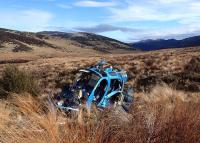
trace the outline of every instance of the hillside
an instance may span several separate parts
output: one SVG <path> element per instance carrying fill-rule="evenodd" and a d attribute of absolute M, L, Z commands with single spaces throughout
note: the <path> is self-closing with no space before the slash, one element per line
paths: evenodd
<path fill-rule="evenodd" d="M 4 29 L 0 29 L 0 46 L 1 48 L 5 48 L 9 47 L 14 52 L 26 51 L 27 52 L 33 50 L 31 47 L 31 45 L 40 46 L 44 46 L 54 48 L 54 46 L 34 36 L 34 33 L 22 32 L 10 30 Z"/>
<path fill-rule="evenodd" d="M 76 53 L 81 51 L 85 51 L 87 53 L 89 49 L 91 51 L 89 52 L 98 53 L 111 53 L 118 50 L 127 52 L 125 51 L 133 50 L 129 45 L 113 39 L 98 35 L 87 33 L 73 33 L 51 32 L 43 32 L 35 33 L 27 32 L 23 32 L 12 30 L 4 29 L 0 29 L 0 48 L 2 52 L 6 52 L 4 51 L 11 52 L 32 52 L 34 53 L 41 52 L 45 53 L 45 50 L 48 54 L 50 50 L 53 53 L 57 52 L 66 53 Z"/>
<path fill-rule="evenodd" d="M 139 49 L 148 51 L 155 50 L 163 49 L 174 48 L 180 48 L 191 47 L 195 47 L 200 46 L 200 36 L 193 36 L 195 37 L 191 37 L 180 40 L 170 39 L 166 40 L 162 39 L 154 40 L 146 40 L 130 44 L 134 47 Z"/>
<path fill-rule="evenodd" d="M 72 43 L 83 48 L 89 48 L 94 49 L 98 51 L 107 52 L 109 52 L 109 50 L 115 50 L 120 49 L 124 50 L 124 49 L 128 50 L 132 50 L 128 44 L 121 42 L 117 40 L 113 39 L 103 36 L 90 33 L 79 32 L 77 33 L 68 33 L 53 31 L 44 31 L 42 32 L 38 32 L 37 34 L 38 38 L 40 35 L 50 36 L 51 37 L 59 38 L 72 41 Z"/>

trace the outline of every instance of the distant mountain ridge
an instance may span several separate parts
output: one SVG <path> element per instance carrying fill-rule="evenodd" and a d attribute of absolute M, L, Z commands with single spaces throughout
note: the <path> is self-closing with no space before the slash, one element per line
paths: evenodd
<path fill-rule="evenodd" d="M 180 40 L 173 39 L 163 40 L 165 39 L 151 40 L 146 40 L 133 43 L 130 44 L 135 48 L 136 48 L 147 51 L 156 50 L 172 48 L 178 48 L 193 47 L 200 46 L 200 36 L 193 36 L 195 37 L 191 37 Z"/>

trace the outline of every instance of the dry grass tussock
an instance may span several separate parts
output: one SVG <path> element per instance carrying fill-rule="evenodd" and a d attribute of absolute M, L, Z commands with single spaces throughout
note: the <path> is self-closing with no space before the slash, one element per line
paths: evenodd
<path fill-rule="evenodd" d="M 55 109 L 51 103 L 42 101 L 27 94 L 20 96 L 16 94 L 12 95 L 12 100 L 8 102 L 4 101 L 1 101 L 0 106 L 0 142 L 17 142 L 38 143 L 36 142 L 45 143 L 86 143 L 103 142 L 101 143 L 130 142 L 200 142 L 200 96 L 185 93 L 173 90 L 171 88 L 164 86 L 161 87 L 157 86 L 148 94 L 141 94 L 137 96 L 134 103 L 131 108 L 130 113 L 123 113 L 118 110 L 120 109 L 109 110 L 93 115 L 94 113 L 89 114 L 85 112 L 80 112 L 77 116 L 75 115 L 70 117 Z"/>
<path fill-rule="evenodd" d="M 2 98 L 8 94 L 10 92 L 18 93 L 22 93 L 26 92 L 30 93 L 35 96 L 37 96 L 38 95 L 40 91 L 39 84 L 33 75 L 33 74 L 30 73 L 25 71 L 20 70 L 15 66 L 11 65 L 7 65 L 2 74 L 2 78 L 0 78 L 0 98 Z"/>

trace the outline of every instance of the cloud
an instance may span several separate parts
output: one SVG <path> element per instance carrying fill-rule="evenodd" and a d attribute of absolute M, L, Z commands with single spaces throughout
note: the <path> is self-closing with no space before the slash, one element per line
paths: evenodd
<path fill-rule="evenodd" d="M 156 20 L 160 21 L 164 18 L 161 17 L 164 17 L 162 13 L 158 14 L 156 10 L 154 9 L 148 8 L 150 7 L 140 6 L 135 5 L 133 6 L 129 6 L 128 8 L 124 9 L 114 8 L 110 8 L 111 14 L 112 12 L 112 17 L 111 17 L 113 21 L 127 21 L 125 22 L 134 21 L 145 21 Z"/>
<path fill-rule="evenodd" d="M 188 19 L 200 16 L 200 2 L 199 2 L 195 0 L 168 0 L 170 1 L 162 0 L 149 0 L 151 1 L 133 2 L 129 2 L 125 8 L 119 7 L 110 8 L 111 15 L 112 20 L 117 21 L 124 21 L 122 22 L 129 21 L 180 21 L 184 19 Z"/>
<path fill-rule="evenodd" d="M 73 29 L 80 31 L 88 32 L 93 33 L 100 33 L 112 31 L 116 31 L 127 32 L 135 32 L 139 30 L 125 27 L 121 27 L 105 24 L 100 24 L 95 26 L 89 27 L 76 27 Z"/>
<path fill-rule="evenodd" d="M 75 3 L 75 6 L 84 7 L 111 7 L 116 5 L 116 2 L 112 1 L 106 1 L 102 2 L 87 0 L 83 1 L 80 1 Z"/>
<path fill-rule="evenodd" d="M 110 11 L 110 21 L 108 22 L 115 23 L 133 23 L 131 24 L 137 23 L 140 25 L 141 31 L 139 32 L 130 33 L 124 32 L 125 35 L 128 35 L 129 39 L 136 40 L 163 38 L 175 38 L 179 39 L 184 38 L 188 36 L 191 36 L 200 34 L 200 1 L 198 0 L 147 0 L 149 1 L 141 0 L 136 0 L 134 1 L 130 0 L 126 0 L 123 6 L 116 6 L 107 9 Z"/>
<path fill-rule="evenodd" d="M 65 4 L 57 4 L 57 6 L 61 8 L 66 9 L 72 8 L 72 6 Z"/>
<path fill-rule="evenodd" d="M 38 23 L 42 24 L 45 24 L 49 22 L 52 18 L 53 17 L 51 13 L 45 11 L 39 10 L 22 10 L 24 11 L 20 11 L 19 14 L 19 20 L 23 21 L 24 22 L 31 23 L 40 24 Z"/>
<path fill-rule="evenodd" d="M 50 13 L 45 11 L 33 9 L 27 9 L 29 10 L 13 11 L 5 12 L 0 11 L 0 19 L 3 19 L 3 21 L 1 21 L 1 26 L 4 26 L 8 28 L 13 28 L 18 27 L 19 30 L 23 30 L 32 31 L 42 30 L 41 27 L 49 24 L 53 17 L 53 14 Z"/>
<path fill-rule="evenodd" d="M 158 29 L 141 30 L 141 32 L 137 32 L 133 34 L 133 33 L 128 36 L 129 41 L 137 41 L 149 39 L 182 39 L 192 36 L 199 35 L 200 33 L 200 29 L 193 29 L 193 30 L 189 28 L 185 28 L 184 26 L 180 27 L 171 28 L 163 29 Z"/>
<path fill-rule="evenodd" d="M 179 3 L 182 2 L 180 3 L 191 1 L 189 0 L 155 0 L 155 2 L 159 2 L 165 4 L 170 4 Z"/>

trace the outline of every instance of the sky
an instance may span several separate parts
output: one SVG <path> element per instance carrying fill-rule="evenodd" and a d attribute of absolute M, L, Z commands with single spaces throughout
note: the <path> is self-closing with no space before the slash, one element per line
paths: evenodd
<path fill-rule="evenodd" d="M 37 32 L 42 31 L 52 31 L 75 32 L 88 32 L 102 35 L 126 42 L 132 42 L 150 39 L 171 39 L 169 38 L 181 39 L 197 35 L 200 35 L 200 0 L 0 0 L 0 27 L 5 28 L 23 31 Z"/>

